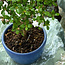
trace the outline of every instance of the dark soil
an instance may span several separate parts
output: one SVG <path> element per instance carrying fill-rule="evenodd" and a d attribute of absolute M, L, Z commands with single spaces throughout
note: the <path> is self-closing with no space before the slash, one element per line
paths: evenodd
<path fill-rule="evenodd" d="M 38 28 L 37 26 L 36 28 L 34 27 L 32 28 L 28 31 L 27 32 L 27 39 L 26 39 L 20 34 L 16 34 L 16 33 L 11 31 L 11 29 L 8 29 L 7 35 L 6 33 L 5 36 L 5 43 L 9 49 L 10 49 L 15 52 L 22 53 L 27 53 L 33 51 L 39 47 L 42 43 L 44 39 L 44 35 L 43 30 Z"/>

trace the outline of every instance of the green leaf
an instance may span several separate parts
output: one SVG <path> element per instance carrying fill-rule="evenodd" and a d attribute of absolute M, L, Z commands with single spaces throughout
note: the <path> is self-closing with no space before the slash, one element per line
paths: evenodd
<path fill-rule="evenodd" d="M 26 10 L 29 10 L 29 7 L 26 7 Z"/>
<path fill-rule="evenodd" d="M 38 0 L 36 1 L 40 1 L 42 0 Z"/>
<path fill-rule="evenodd" d="M 5 15 L 5 11 L 3 10 L 2 9 L 1 13 L 4 17 Z"/>
<path fill-rule="evenodd" d="M 1 22 L 4 24 L 5 24 L 5 18 L 4 21 Z"/>
<path fill-rule="evenodd" d="M 14 31 L 16 30 L 12 28 L 13 33 Z"/>
<path fill-rule="evenodd" d="M 12 0 L 8 0 L 6 1 L 10 1 Z"/>
<path fill-rule="evenodd" d="M 3 3 L 4 2 L 0 1 L 0 9 L 1 11 L 1 7 Z"/>
<path fill-rule="evenodd" d="M 51 16 L 50 12 L 46 11 L 44 12 L 45 16 L 47 16 L 51 17 L 52 15 Z"/>
<path fill-rule="evenodd" d="M 13 29 L 19 28 L 18 27 L 18 26 L 16 22 L 13 22 Z"/>
<path fill-rule="evenodd" d="M 16 34 L 19 34 L 19 30 L 16 30 Z"/>
<path fill-rule="evenodd" d="M 57 6 L 57 3 L 54 2 L 53 5 L 56 6 Z"/>
<path fill-rule="evenodd" d="M 23 0 L 23 2 L 27 2 L 27 0 Z"/>
<path fill-rule="evenodd" d="M 44 0 L 44 5 L 46 5 L 46 2 Z"/>
<path fill-rule="evenodd" d="M 10 22 L 13 23 L 13 20 L 11 18 Z"/>
<path fill-rule="evenodd" d="M 37 18 L 33 18 L 34 22 L 36 19 Z"/>
<path fill-rule="evenodd" d="M 5 20 L 6 19 L 10 19 L 11 18 L 7 15 L 4 15 Z"/>
<path fill-rule="evenodd" d="M 49 20 L 48 20 L 43 23 L 45 23 L 44 26 L 48 26 L 49 24 Z"/>
<path fill-rule="evenodd" d="M 19 2 L 21 1 L 19 0 L 15 0 Z"/>
<path fill-rule="evenodd" d="M 0 9 L 1 11 L 1 7 L 0 5 Z"/>
<path fill-rule="evenodd" d="M 42 27 L 37 28 L 40 30 L 41 28 Z"/>
<path fill-rule="evenodd" d="M 49 30 L 49 26 L 47 26 L 47 30 Z"/>
<path fill-rule="evenodd" d="M 27 10 L 25 13 L 26 15 L 30 15 L 30 14 Z"/>
<path fill-rule="evenodd" d="M 16 9 L 16 11 L 19 15 L 21 13 L 19 9 Z"/>
<path fill-rule="evenodd" d="M 28 28 L 32 28 L 32 24 L 28 24 Z"/>
<path fill-rule="evenodd" d="M 25 28 L 25 25 L 23 24 L 21 25 L 20 26 L 21 29 Z"/>
<path fill-rule="evenodd" d="M 22 8 L 18 8 L 18 14 L 20 14 L 24 11 L 23 10 Z"/>
<path fill-rule="evenodd" d="M 48 19 L 46 22 L 47 25 L 50 23 Z"/>
<path fill-rule="evenodd" d="M 13 3 L 17 1 L 16 0 L 12 0 Z"/>
<path fill-rule="evenodd" d="M 42 20 L 38 20 L 39 23 L 38 24 L 39 26 L 42 22 Z"/>
<path fill-rule="evenodd" d="M 20 18 L 24 18 L 25 16 L 23 13 L 20 17 Z"/>
<path fill-rule="evenodd" d="M 55 12 L 56 11 L 52 10 L 51 14 L 55 14 Z"/>
<path fill-rule="evenodd" d="M 34 8 L 32 8 L 31 11 L 34 11 Z"/>
<path fill-rule="evenodd" d="M 26 27 L 25 29 L 27 32 L 28 28 L 28 27 Z"/>
<path fill-rule="evenodd" d="M 0 7 L 3 3 L 2 0 L 1 2 L 0 0 Z"/>
<path fill-rule="evenodd" d="M 24 36 L 23 32 L 22 34 L 21 32 L 22 36 Z"/>
<path fill-rule="evenodd" d="M 55 16 L 59 16 L 59 13 L 56 13 Z"/>
<path fill-rule="evenodd" d="M 11 9 L 9 10 L 14 11 L 15 8 L 13 6 L 9 8 Z"/>
<path fill-rule="evenodd" d="M 39 11 L 42 12 L 42 8 L 40 8 Z"/>
<path fill-rule="evenodd" d="M 53 20 L 56 18 L 52 17 Z"/>

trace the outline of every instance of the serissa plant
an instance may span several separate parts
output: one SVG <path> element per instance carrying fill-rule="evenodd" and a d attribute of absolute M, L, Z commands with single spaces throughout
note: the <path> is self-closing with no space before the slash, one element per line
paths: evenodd
<path fill-rule="evenodd" d="M 48 27 L 46 28 L 49 29 L 49 21 L 47 21 L 49 20 L 45 21 L 44 17 L 49 16 L 47 17 L 52 17 L 54 20 L 54 16 L 58 16 L 60 14 L 54 12 L 56 11 L 52 10 L 51 12 L 47 11 L 47 7 L 50 7 L 54 5 L 55 6 L 57 6 L 56 1 L 56 0 L 1 0 L 0 3 L 0 10 L 2 10 L 1 13 L 3 18 L 2 19 L 2 23 L 5 24 L 9 24 L 9 22 L 13 23 L 12 31 L 15 31 L 17 35 L 18 34 L 20 33 L 24 36 L 26 33 L 26 31 L 30 29 L 31 27 L 32 29 L 32 21 L 36 21 L 35 20 L 39 23 L 39 25 L 43 22 L 44 23 L 43 26 L 44 26 Z M 4 4 L 4 1 L 9 5 L 5 5 L 7 4 L 3 5 Z M 5 10 L 8 14 L 8 15 L 5 14 Z M 38 16 L 36 16 L 36 14 L 41 14 Z"/>

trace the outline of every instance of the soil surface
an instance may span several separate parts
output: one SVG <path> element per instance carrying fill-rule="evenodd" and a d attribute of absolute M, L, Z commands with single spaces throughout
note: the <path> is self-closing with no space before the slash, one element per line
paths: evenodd
<path fill-rule="evenodd" d="M 5 43 L 9 49 L 10 49 L 15 52 L 22 53 L 27 53 L 33 51 L 39 47 L 40 47 L 40 46 L 42 43 L 44 39 L 44 35 L 43 30 L 38 28 L 37 26 L 36 28 L 35 27 L 31 28 L 28 32 L 27 30 L 27 38 L 25 38 L 20 34 L 16 34 L 16 33 L 11 31 L 11 29 L 8 29 L 8 31 L 5 35 Z"/>

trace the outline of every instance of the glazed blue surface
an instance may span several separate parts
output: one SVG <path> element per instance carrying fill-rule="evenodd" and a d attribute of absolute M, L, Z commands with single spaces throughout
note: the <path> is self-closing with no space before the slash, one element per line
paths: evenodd
<path fill-rule="evenodd" d="M 35 62 L 41 55 L 44 49 L 45 44 L 47 39 L 47 35 L 45 29 L 43 28 L 44 35 L 44 39 L 43 42 L 39 48 L 31 52 L 27 53 L 19 53 L 11 51 L 5 44 L 4 39 L 4 34 L 7 33 L 7 30 L 12 27 L 13 24 L 12 24 L 8 26 L 4 31 L 2 35 L 2 43 L 6 51 L 11 58 L 16 62 L 22 64 L 29 64 Z"/>

